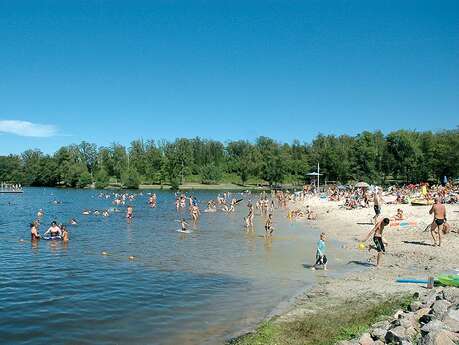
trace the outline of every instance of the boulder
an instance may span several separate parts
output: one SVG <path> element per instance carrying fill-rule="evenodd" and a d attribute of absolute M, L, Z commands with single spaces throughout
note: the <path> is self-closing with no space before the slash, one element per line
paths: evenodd
<path fill-rule="evenodd" d="M 449 330 L 449 327 L 439 320 L 435 320 L 435 319 L 421 327 L 421 330 L 422 334 L 425 334 L 438 331 L 441 330 Z"/>
<path fill-rule="evenodd" d="M 422 308 L 422 302 L 418 301 L 415 301 L 411 303 L 409 309 L 410 311 L 414 312 Z"/>
<path fill-rule="evenodd" d="M 422 308 L 418 310 L 414 313 L 414 315 L 415 319 L 419 322 L 420 319 L 425 315 L 429 314 L 430 310 L 430 308 Z"/>
<path fill-rule="evenodd" d="M 431 307 L 433 303 L 437 300 L 437 291 L 433 290 L 428 293 L 421 299 L 422 301 L 423 307 Z"/>
<path fill-rule="evenodd" d="M 437 331 L 428 333 L 426 336 L 422 337 L 422 338 L 419 344 L 422 345 L 455 345 L 455 342 L 459 341 L 459 337 L 458 335 L 448 331 L 444 330 L 439 330 Z"/>
<path fill-rule="evenodd" d="M 417 329 L 415 330 L 419 330 L 420 326 L 414 314 L 415 313 L 407 313 L 409 314 L 404 314 L 402 318 L 398 321 L 400 321 L 400 325 L 404 327 L 405 328 L 409 328 L 411 327 Z"/>
<path fill-rule="evenodd" d="M 455 287 L 446 287 L 445 289 L 444 287 L 443 293 L 444 299 L 445 299 L 454 304 L 459 304 L 459 289 Z"/>
<path fill-rule="evenodd" d="M 445 325 L 449 327 L 450 330 L 454 332 L 459 333 L 459 309 L 456 309 L 450 308 L 446 314 L 444 316 L 442 320 Z"/>
<path fill-rule="evenodd" d="M 436 318 L 441 319 L 447 313 L 448 309 L 451 305 L 451 302 L 450 302 L 446 300 L 438 300 L 433 304 L 432 309 L 433 313 Z"/>
<path fill-rule="evenodd" d="M 402 310 L 397 310 L 395 314 L 393 316 L 394 319 L 398 319 L 402 314 L 403 316 L 404 311 Z"/>
<path fill-rule="evenodd" d="M 390 322 L 387 320 L 382 320 L 384 321 L 380 321 L 372 325 L 373 328 L 380 328 L 385 329 L 385 330 L 389 328 Z"/>
<path fill-rule="evenodd" d="M 374 345 L 374 342 L 372 338 L 369 333 L 365 333 L 360 337 L 359 342 L 359 344 L 362 345 Z"/>
<path fill-rule="evenodd" d="M 373 339 L 378 340 L 384 340 L 387 332 L 387 327 L 385 328 L 375 328 L 370 331 L 370 333 Z"/>
<path fill-rule="evenodd" d="M 374 345 L 384 345 L 385 343 L 384 342 L 380 340 L 376 340 L 374 343 Z"/>
<path fill-rule="evenodd" d="M 386 334 L 385 339 L 386 343 L 392 344 L 401 345 L 402 341 L 405 340 L 409 340 L 409 338 L 406 333 L 405 328 L 401 326 L 398 326 L 394 328 L 389 330 Z"/>

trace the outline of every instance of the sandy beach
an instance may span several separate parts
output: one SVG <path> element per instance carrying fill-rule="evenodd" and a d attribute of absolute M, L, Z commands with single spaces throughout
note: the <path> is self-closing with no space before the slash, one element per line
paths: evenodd
<path fill-rule="evenodd" d="M 453 273 L 459 269 L 459 233 L 451 232 L 442 238 L 442 247 L 433 247 L 430 231 L 424 231 L 427 225 L 432 222 L 432 217 L 429 213 L 430 206 L 393 205 L 385 204 L 382 208 L 382 216 L 391 217 L 395 215 L 397 208 L 403 209 L 407 222 L 416 222 L 416 226 L 404 227 L 387 227 L 383 235 L 388 242 L 387 252 L 383 258 L 382 267 L 376 268 L 375 251 L 359 250 L 358 244 L 372 228 L 371 219 L 374 215 L 373 207 L 349 210 L 341 208 L 342 202 L 323 201 L 317 198 L 291 204 L 290 209 L 299 208 L 305 210 L 307 205 L 318 214 L 316 221 L 309 221 L 303 218 L 295 219 L 326 233 L 328 238 L 340 241 L 347 250 L 359 252 L 361 259 L 349 263 L 349 265 L 361 265 L 364 269 L 359 272 L 353 272 L 338 276 L 331 274 L 333 267 L 329 267 L 329 271 L 316 271 L 319 280 L 316 285 L 293 298 L 291 303 L 270 315 L 270 320 L 275 323 L 280 323 L 301 320 L 311 314 L 318 313 L 324 308 L 330 310 L 351 301 L 364 304 L 379 302 L 395 297 L 426 290 L 426 285 L 406 284 L 395 283 L 395 280 L 400 277 L 426 279 L 430 276 L 434 277 L 441 273 Z M 448 219 L 453 231 L 457 231 L 459 206 L 459 205 L 446 205 Z"/>

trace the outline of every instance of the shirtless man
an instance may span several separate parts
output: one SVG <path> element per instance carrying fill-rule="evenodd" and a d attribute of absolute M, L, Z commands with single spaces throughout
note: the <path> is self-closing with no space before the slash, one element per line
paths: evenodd
<path fill-rule="evenodd" d="M 364 242 L 366 242 L 371 236 L 373 233 L 373 239 L 375 246 L 369 246 L 369 249 L 375 248 L 378 253 L 377 256 L 377 267 L 380 267 L 381 263 L 381 257 L 385 252 L 385 245 L 387 245 L 387 243 L 383 238 L 383 233 L 385 226 L 389 225 L 390 221 L 389 218 L 383 218 L 382 220 L 378 221 L 363 241 Z"/>
<path fill-rule="evenodd" d="M 381 205 L 383 201 L 381 195 L 382 193 L 379 189 L 375 190 L 373 201 L 374 203 L 375 216 L 373 218 L 373 223 L 377 223 L 379 215 L 381 214 Z"/>
<path fill-rule="evenodd" d="M 436 235 L 438 235 L 438 247 L 441 245 L 441 234 L 443 230 L 446 219 L 446 207 L 441 202 L 440 198 L 438 196 L 435 200 L 435 203 L 430 210 L 429 213 L 434 215 L 434 219 L 431 225 L 431 233 L 434 243 L 435 247 L 437 244 Z"/>

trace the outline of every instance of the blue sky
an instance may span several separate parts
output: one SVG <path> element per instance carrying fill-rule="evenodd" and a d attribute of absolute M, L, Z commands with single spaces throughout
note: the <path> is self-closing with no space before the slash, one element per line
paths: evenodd
<path fill-rule="evenodd" d="M 29 148 L 39 148 L 50 154 L 63 145 L 84 140 L 106 146 L 114 141 L 125 144 L 136 138 L 155 139 L 198 136 L 220 140 L 249 139 L 262 135 L 289 142 L 295 139 L 308 142 L 319 133 L 355 134 L 364 130 L 427 129 L 455 128 L 459 123 L 459 1 L 171 1 L 26 1 L 0 0 L 0 154 L 17 153 Z"/>

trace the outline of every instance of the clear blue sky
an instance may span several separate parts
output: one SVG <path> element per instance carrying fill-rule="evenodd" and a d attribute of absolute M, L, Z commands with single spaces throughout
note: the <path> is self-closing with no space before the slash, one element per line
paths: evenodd
<path fill-rule="evenodd" d="M 198 136 L 225 141 L 231 139 L 252 139 L 262 134 L 287 143 L 296 138 L 309 142 L 317 133 L 355 134 L 363 130 L 428 129 L 455 128 L 459 123 L 459 1 L 196 1 L 31 1 L 0 0 L 0 154 L 20 152 L 28 148 L 39 148 L 50 154 L 62 145 L 85 140 L 106 146 L 114 141 L 127 144 L 134 138 L 154 139 Z"/>

